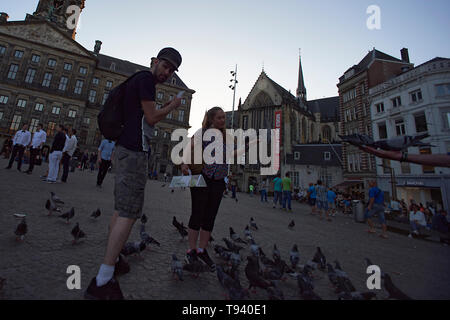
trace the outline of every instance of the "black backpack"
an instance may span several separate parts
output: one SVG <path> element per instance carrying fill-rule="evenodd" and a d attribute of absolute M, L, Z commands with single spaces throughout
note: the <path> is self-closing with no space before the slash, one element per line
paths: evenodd
<path fill-rule="evenodd" d="M 99 130 L 106 139 L 114 141 L 118 140 L 122 133 L 124 128 L 124 119 L 125 109 L 124 102 L 127 86 L 128 81 L 137 75 L 148 71 L 139 71 L 130 77 L 122 83 L 116 87 L 112 89 L 101 110 L 97 117 Z"/>

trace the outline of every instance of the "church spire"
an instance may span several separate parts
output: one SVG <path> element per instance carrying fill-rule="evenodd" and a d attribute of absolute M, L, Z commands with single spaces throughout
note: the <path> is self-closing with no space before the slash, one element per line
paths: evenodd
<path fill-rule="evenodd" d="M 297 93 L 297 97 L 303 99 L 305 102 L 306 100 L 306 90 L 304 82 L 302 67 L 301 60 L 301 49 L 299 49 L 299 68 L 298 81 L 298 85 L 296 93 Z"/>

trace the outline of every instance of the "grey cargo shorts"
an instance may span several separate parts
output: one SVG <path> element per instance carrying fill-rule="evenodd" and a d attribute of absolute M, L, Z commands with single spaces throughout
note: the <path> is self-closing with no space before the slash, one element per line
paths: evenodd
<path fill-rule="evenodd" d="M 141 216 L 144 202 L 145 186 L 147 181 L 148 167 L 148 157 L 146 152 L 138 152 L 130 150 L 120 145 L 116 145 L 115 152 L 115 187 L 114 189 L 115 209 L 121 217 L 133 219 L 139 219 Z"/>

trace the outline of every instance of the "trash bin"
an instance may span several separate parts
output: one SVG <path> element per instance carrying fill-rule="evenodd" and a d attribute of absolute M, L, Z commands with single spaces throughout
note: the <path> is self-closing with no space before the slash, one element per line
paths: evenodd
<path fill-rule="evenodd" d="M 365 216 L 364 218 L 365 212 L 365 210 L 363 202 L 359 200 L 353 200 L 352 203 L 352 208 L 355 221 L 356 222 L 364 223 L 365 221 Z"/>

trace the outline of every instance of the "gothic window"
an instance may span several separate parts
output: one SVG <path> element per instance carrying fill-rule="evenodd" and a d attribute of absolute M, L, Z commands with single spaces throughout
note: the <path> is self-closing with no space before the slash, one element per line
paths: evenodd
<path fill-rule="evenodd" d="M 327 125 L 326 124 L 323 128 L 322 133 L 322 135 L 324 142 L 330 142 L 331 140 L 331 130 L 329 126 Z"/>

